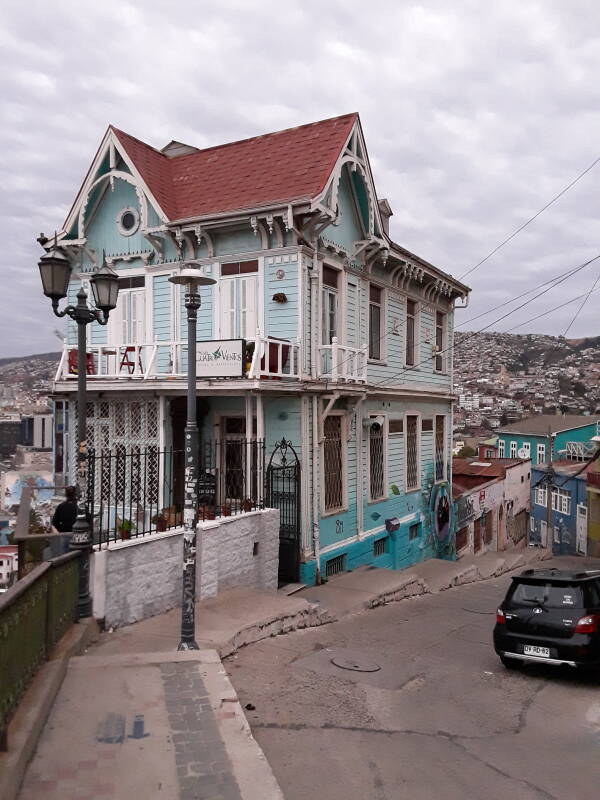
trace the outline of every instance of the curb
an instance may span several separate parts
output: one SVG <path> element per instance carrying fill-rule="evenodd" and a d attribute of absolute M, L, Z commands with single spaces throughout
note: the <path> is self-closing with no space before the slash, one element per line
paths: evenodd
<path fill-rule="evenodd" d="M 316 627 L 336 621 L 335 617 L 315 603 L 309 603 L 307 608 L 286 616 L 274 615 L 255 623 L 250 624 L 236 632 L 229 640 L 222 644 L 204 643 L 200 640 L 199 644 L 215 648 L 222 659 L 230 656 L 243 647 L 267 638 L 285 634 L 298 630 L 311 627 Z"/>
<path fill-rule="evenodd" d="M 470 565 L 456 574 L 448 578 L 448 582 L 434 589 L 429 586 L 426 580 L 409 575 L 407 580 L 400 583 L 397 588 L 389 589 L 365 602 L 364 609 L 370 609 L 407 598 L 425 594 L 435 594 L 459 586 L 474 582 L 488 580 L 526 566 L 531 563 L 552 558 L 552 553 L 541 549 L 539 557 L 527 559 L 520 553 L 511 554 L 507 557 L 498 556 L 499 563 L 491 573 L 482 573 L 476 564 Z"/>
<path fill-rule="evenodd" d="M 8 750 L 0 755 L 0 797 L 4 800 L 16 800 L 28 765 L 36 749 L 41 734 L 56 697 L 64 679 L 70 658 L 82 652 L 97 635 L 98 629 L 95 619 L 85 619 L 70 628 L 57 645 L 50 658 L 37 672 L 22 698 L 18 708 L 8 727 Z"/>

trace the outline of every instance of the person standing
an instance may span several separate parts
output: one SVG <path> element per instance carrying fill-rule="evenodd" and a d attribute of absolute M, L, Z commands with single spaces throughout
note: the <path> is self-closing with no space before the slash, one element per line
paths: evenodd
<path fill-rule="evenodd" d="M 51 522 L 53 532 L 57 533 L 66 534 L 71 533 L 76 520 L 78 511 L 77 500 L 77 491 L 75 486 L 69 486 L 65 488 L 65 500 L 56 507 Z M 61 538 L 52 540 L 50 545 L 52 557 L 58 556 L 68 552 L 68 546 L 69 538 L 62 536 Z"/>

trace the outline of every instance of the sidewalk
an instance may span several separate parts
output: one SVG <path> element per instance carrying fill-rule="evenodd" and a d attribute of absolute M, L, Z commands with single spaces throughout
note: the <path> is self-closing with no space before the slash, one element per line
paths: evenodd
<path fill-rule="evenodd" d="M 344 573 L 329 580 L 326 584 L 316 587 L 307 587 L 295 595 L 316 604 L 325 614 L 337 619 L 407 597 L 423 594 L 440 592 L 456 586 L 501 575 L 552 557 L 551 552 L 537 548 L 526 548 L 521 550 L 498 553 L 491 552 L 480 555 L 467 555 L 454 562 L 436 559 L 429 559 L 404 570 L 399 571 L 370 567 L 361 567 L 352 572 Z"/>
<path fill-rule="evenodd" d="M 297 629 L 321 625 L 404 597 L 443 591 L 457 585 L 493 577 L 551 557 L 546 551 L 531 548 L 515 552 L 466 556 L 457 562 L 429 560 L 400 572 L 366 566 L 333 578 L 320 587 L 308 587 L 290 596 L 247 589 L 232 590 L 197 606 L 196 627 L 200 651 L 178 653 L 180 609 L 102 635 L 84 656 L 70 659 L 67 673 L 26 774 L 19 800 L 56 800 L 60 798 L 130 800 L 134 796 L 180 800 L 282 800 L 281 791 L 249 726 L 220 660 L 246 644 Z"/>
<path fill-rule="evenodd" d="M 103 656 L 88 655 L 71 659 L 66 676 L 22 785 L 20 800 L 75 798 L 79 800 L 130 800 L 135 797 L 171 800 L 283 800 L 283 796 L 263 754 L 253 737 L 236 695 L 214 650 Z"/>

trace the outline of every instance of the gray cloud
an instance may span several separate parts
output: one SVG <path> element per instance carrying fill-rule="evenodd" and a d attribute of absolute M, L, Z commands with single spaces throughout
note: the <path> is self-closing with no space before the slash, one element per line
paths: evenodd
<path fill-rule="evenodd" d="M 596 142 L 600 125 L 599 40 L 600 9 L 593 0 L 481 3 L 475 0 L 359 3 L 352 0 L 282 4 L 274 0 L 158 3 L 90 2 L 5 2 L 0 42 L 4 62 L 0 75 L 3 125 L 0 130 L 4 264 L 0 356 L 54 349 L 57 323 L 40 291 L 36 265 L 40 252 L 34 237 L 60 226 L 109 122 L 159 147 L 174 138 L 204 147 L 355 110 L 360 111 L 378 191 L 393 205 L 392 234 L 398 242 L 457 276 L 464 272 L 544 204 L 599 155 Z M 600 218 L 597 195 L 600 164 L 562 199 L 468 279 L 474 289 L 470 309 L 457 316 L 457 323 L 600 252 Z M 497 327 L 505 329 L 588 289 L 600 269 L 594 265 Z M 575 311 L 577 303 L 533 324 L 531 330 L 561 333 Z M 570 335 L 598 334 L 597 294 L 581 314 Z M 483 326 L 498 314 L 477 321 Z"/>

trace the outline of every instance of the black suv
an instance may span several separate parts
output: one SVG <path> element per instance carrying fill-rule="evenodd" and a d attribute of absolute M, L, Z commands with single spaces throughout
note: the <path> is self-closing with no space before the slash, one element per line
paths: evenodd
<path fill-rule="evenodd" d="M 533 662 L 580 667 L 600 668 L 600 570 L 575 572 L 552 569 L 528 569 L 513 578 L 505 599 L 498 609 L 494 631 L 494 647 L 506 668 L 516 668 L 528 662 Z"/>

